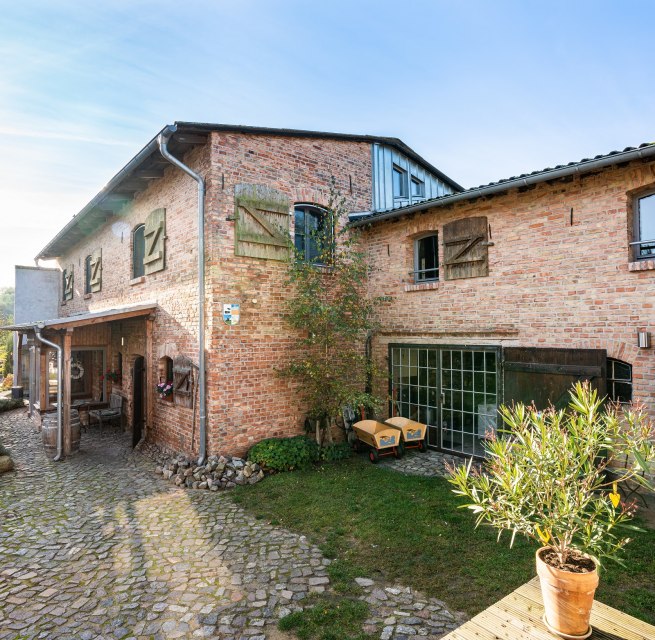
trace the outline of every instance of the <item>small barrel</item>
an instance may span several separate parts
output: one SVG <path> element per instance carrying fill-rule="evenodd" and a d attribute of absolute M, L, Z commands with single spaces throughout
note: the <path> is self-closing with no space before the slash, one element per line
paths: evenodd
<path fill-rule="evenodd" d="M 57 413 L 56 411 L 54 412 L 44 413 L 41 418 L 42 422 L 41 430 L 44 449 L 47 457 L 51 459 L 56 456 L 57 448 L 57 432 L 58 428 Z"/>
<path fill-rule="evenodd" d="M 47 457 L 51 459 L 55 457 L 57 452 L 57 430 L 58 432 L 57 411 L 43 414 L 42 419 L 42 438 L 45 452 Z M 80 446 L 81 430 L 79 414 L 77 409 L 71 408 L 70 420 L 71 426 L 71 455 L 79 452 Z"/>

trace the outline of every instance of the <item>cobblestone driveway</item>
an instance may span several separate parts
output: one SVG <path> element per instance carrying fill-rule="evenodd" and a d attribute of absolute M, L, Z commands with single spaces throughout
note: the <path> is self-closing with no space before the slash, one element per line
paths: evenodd
<path fill-rule="evenodd" d="M 18 470 L 0 477 L 0 636 L 1 640 L 36 638 L 104 639 L 245 638 L 260 640 L 279 636 L 271 624 L 295 607 L 308 593 L 329 588 L 326 558 L 303 537 L 251 518 L 225 495 L 175 488 L 153 473 L 154 463 L 131 451 L 124 435 L 83 434 L 82 452 L 61 464 L 46 461 L 38 435 L 22 410 L 0 415 L 0 439 L 12 452 Z M 439 601 L 423 599 L 409 589 L 386 587 L 365 579 L 365 598 L 373 608 L 366 630 L 384 638 L 418 636 L 436 638 L 457 624 Z"/>

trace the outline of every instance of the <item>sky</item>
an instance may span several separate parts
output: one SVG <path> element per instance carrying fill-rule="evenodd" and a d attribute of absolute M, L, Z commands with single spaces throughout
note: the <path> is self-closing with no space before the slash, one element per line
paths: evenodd
<path fill-rule="evenodd" d="M 14 264 L 34 265 L 34 256 L 165 124 L 180 120 L 319 130 L 398 137 L 450 177 L 467 187 L 655 140 L 654 38 L 655 4 L 650 1 L 416 0 L 395 1 L 219 0 L 208 1 L 136 0 L 70 1 L 0 0 L 0 287 L 14 285 Z"/>

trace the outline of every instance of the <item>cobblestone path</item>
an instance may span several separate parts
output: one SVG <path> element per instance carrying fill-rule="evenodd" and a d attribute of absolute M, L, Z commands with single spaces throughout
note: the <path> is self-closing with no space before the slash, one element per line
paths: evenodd
<path fill-rule="evenodd" d="M 130 449 L 127 436 L 105 432 L 101 439 L 97 432 L 82 435 L 82 452 L 61 463 L 47 461 L 37 433 L 23 410 L 0 414 L 0 439 L 12 452 L 17 470 L 0 476 L 0 640 L 59 638 L 87 640 L 138 638 L 160 639 L 199 638 L 264 640 L 285 637 L 274 628 L 279 617 L 299 608 L 308 593 L 329 590 L 328 561 L 304 537 L 254 519 L 223 494 L 179 489 L 154 474 L 154 463 Z M 365 599 L 371 604 L 371 617 L 364 629 L 376 637 L 400 639 L 416 636 L 437 638 L 458 624 L 441 602 L 424 598 L 407 588 L 381 585 L 362 578 Z"/>

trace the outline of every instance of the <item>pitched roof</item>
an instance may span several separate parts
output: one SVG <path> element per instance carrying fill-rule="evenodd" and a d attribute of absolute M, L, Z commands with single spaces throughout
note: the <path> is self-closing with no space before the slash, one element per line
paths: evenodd
<path fill-rule="evenodd" d="M 39 252 L 35 259 L 49 259 L 59 257 L 83 239 L 97 230 L 134 198 L 135 194 L 146 189 L 151 180 L 161 177 L 169 163 L 160 155 L 157 142 L 159 134 L 164 132 L 165 126 L 118 172 L 92 200 L 64 226 L 62 230 Z M 340 133 L 208 123 L 176 122 L 177 132 L 170 138 L 169 150 L 176 156 L 181 158 L 192 147 L 206 143 L 207 137 L 212 131 L 221 131 L 257 135 L 330 139 L 354 142 L 381 143 L 395 148 L 441 179 L 457 191 L 462 191 L 462 187 L 424 159 L 398 138 Z"/>
<path fill-rule="evenodd" d="M 627 147 L 621 151 L 613 151 L 590 158 L 585 158 L 579 161 L 527 173 L 500 180 L 454 193 L 423 201 L 419 203 L 396 208 L 392 210 L 358 217 L 350 222 L 351 226 L 356 227 L 396 218 L 404 215 L 451 204 L 457 202 L 471 200 L 484 196 L 490 196 L 505 192 L 512 188 L 518 188 L 577 174 L 580 175 L 600 169 L 636 160 L 644 160 L 655 157 L 655 143 L 644 143 L 636 147 Z"/>

